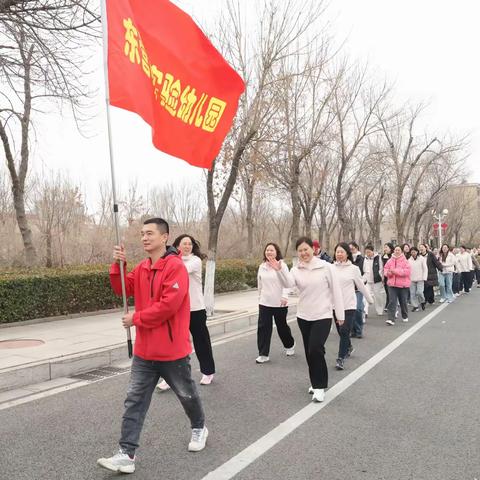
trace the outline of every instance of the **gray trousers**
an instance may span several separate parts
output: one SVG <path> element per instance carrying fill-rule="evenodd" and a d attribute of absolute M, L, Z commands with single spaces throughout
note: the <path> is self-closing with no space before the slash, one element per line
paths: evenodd
<path fill-rule="evenodd" d="M 160 377 L 166 381 L 178 398 L 190 420 L 192 428 L 203 428 L 205 423 L 204 414 L 200 398 L 195 384 L 191 376 L 190 358 L 188 356 L 174 361 L 163 362 L 159 361 L 146 361 L 134 355 L 132 363 L 130 381 L 125 402 L 125 410 L 121 430 L 120 446 L 124 452 L 132 456 L 139 445 L 139 439 L 145 418 L 148 411 L 153 393 Z"/>
<path fill-rule="evenodd" d="M 413 282 L 412 280 L 410 288 L 410 297 L 412 306 L 416 308 L 419 307 L 420 304 L 425 303 L 424 290 L 424 281 Z"/>

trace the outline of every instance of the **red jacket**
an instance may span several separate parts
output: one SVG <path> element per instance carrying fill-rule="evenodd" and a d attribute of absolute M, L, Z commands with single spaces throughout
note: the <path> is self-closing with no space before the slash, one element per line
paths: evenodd
<path fill-rule="evenodd" d="M 136 335 L 134 349 L 134 354 L 144 360 L 171 361 L 185 357 L 192 352 L 189 329 L 190 318 L 189 279 L 186 268 L 176 249 L 170 248 L 165 255 L 152 266 L 150 258 L 145 259 L 126 275 L 126 289 L 127 297 L 134 296 L 135 304 L 135 311 L 133 322 L 136 328 Z M 112 287 L 116 294 L 121 295 L 120 267 L 118 263 L 112 263 L 110 271 L 110 279 Z"/>

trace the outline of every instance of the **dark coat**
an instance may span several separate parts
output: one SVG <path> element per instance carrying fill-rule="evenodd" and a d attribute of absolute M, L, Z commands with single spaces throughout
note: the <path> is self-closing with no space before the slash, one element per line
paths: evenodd
<path fill-rule="evenodd" d="M 428 272 L 427 280 L 425 282 L 426 285 L 433 286 L 438 286 L 438 275 L 437 271 L 441 272 L 443 268 L 442 265 L 432 252 L 428 252 L 426 255 L 427 264 Z"/>

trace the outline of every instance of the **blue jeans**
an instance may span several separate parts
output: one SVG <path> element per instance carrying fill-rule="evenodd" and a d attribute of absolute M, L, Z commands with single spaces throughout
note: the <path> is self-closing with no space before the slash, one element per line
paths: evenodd
<path fill-rule="evenodd" d="M 413 282 L 412 280 L 410 288 L 410 297 L 411 303 L 414 308 L 418 308 L 420 304 L 421 304 L 425 303 L 424 290 L 424 281 Z"/>
<path fill-rule="evenodd" d="M 353 325 L 353 334 L 356 336 L 361 336 L 363 333 L 363 315 L 364 309 L 363 298 L 364 298 L 362 293 L 356 290 L 356 297 L 357 303 L 356 307 L 354 320 Z"/>
<path fill-rule="evenodd" d="M 438 276 L 441 298 L 445 299 L 448 301 L 452 301 L 454 297 L 452 288 L 453 280 L 453 272 L 444 272 L 446 273 L 438 272 Z"/>
<path fill-rule="evenodd" d="M 166 381 L 178 398 L 191 422 L 191 428 L 203 428 L 205 422 L 203 409 L 196 386 L 191 377 L 190 359 L 188 356 L 174 361 L 153 361 L 141 359 L 135 355 L 132 362 L 130 382 L 128 388 L 121 430 L 120 446 L 124 452 L 133 455 L 138 447 L 138 442 L 145 418 L 150 405 L 152 395 L 160 377 Z"/>

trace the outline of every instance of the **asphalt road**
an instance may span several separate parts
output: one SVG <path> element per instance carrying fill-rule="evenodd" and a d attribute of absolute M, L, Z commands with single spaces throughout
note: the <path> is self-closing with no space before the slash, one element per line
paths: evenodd
<path fill-rule="evenodd" d="M 430 321 L 332 400 L 268 450 L 242 469 L 234 478 L 240 480 L 300 479 L 423 480 L 480 480 L 480 288 L 437 313 Z M 309 383 L 298 327 L 292 323 L 298 347 L 295 357 L 286 358 L 274 331 L 270 364 L 255 365 L 256 339 L 254 334 L 245 335 L 215 346 L 214 351 L 218 372 L 213 385 L 200 387 L 210 433 L 208 445 L 203 452 L 192 454 L 186 449 L 190 434 L 188 421 L 172 392 L 156 394 L 147 417 L 138 452 L 137 471 L 130 478 L 146 479 L 201 480 L 308 405 L 311 397 L 306 393 Z M 0 436 L 3 446 L 0 458 L 0 479 L 57 480 L 110 479 L 118 476 L 96 466 L 96 459 L 116 450 L 128 378 L 126 374 L 0 411 Z M 359 367 L 434 310 L 431 306 L 424 314 L 411 314 L 409 323 L 388 327 L 381 317 L 368 318 L 365 339 L 354 340 L 356 350 L 343 373 L 333 370 L 339 338 L 332 330 L 327 346 L 331 388 L 357 371 Z M 193 360 L 195 376 L 200 377 L 197 362 Z"/>

